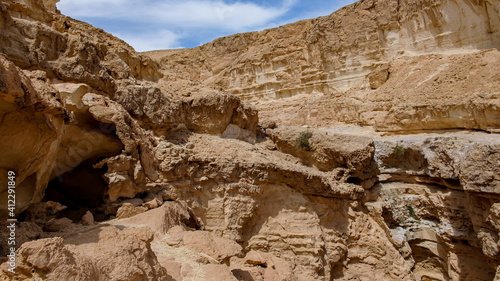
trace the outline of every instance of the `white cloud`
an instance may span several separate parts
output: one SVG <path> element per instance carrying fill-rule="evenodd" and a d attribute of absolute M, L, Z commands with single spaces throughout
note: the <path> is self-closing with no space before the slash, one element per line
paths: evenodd
<path fill-rule="evenodd" d="M 69 15 L 76 18 L 96 18 L 117 19 L 125 21 L 162 24 L 164 28 L 170 26 L 178 28 L 192 28 L 196 27 L 205 28 L 213 28 L 238 31 L 255 26 L 260 26 L 271 20 L 284 14 L 298 0 L 285 0 L 278 6 L 260 6 L 254 3 L 248 2 L 241 2 L 229 3 L 219 0 L 200 0 L 180 1 L 166 0 L 162 1 L 142 0 L 88 0 L 84 1 L 78 0 L 62 0 L 58 5 L 59 9 L 65 14 Z"/>
<path fill-rule="evenodd" d="M 132 46 L 133 46 L 136 51 L 140 52 L 153 50 L 168 49 L 180 48 L 181 47 L 179 42 L 180 36 L 177 34 L 169 30 L 154 30 L 154 32 L 150 32 L 137 34 L 131 33 L 115 33 L 114 35 L 120 38 Z"/>
<path fill-rule="evenodd" d="M 204 42 L 215 39 L 214 35 L 229 34 L 256 30 L 268 26 L 274 20 L 285 14 L 298 0 L 288 0 L 276 1 L 274 6 L 259 5 L 248 0 L 239 0 L 229 3 L 224 0 L 190 0 L 184 1 L 170 0 L 62 0 L 58 4 L 58 8 L 64 14 L 80 20 L 91 22 L 129 43 L 138 51 L 161 49 L 178 48 L 182 46 L 181 42 Z"/>
<path fill-rule="evenodd" d="M 125 5 L 130 4 L 131 0 L 88 0 L 84 1 L 74 0 L 61 0 L 56 6 L 65 14 L 80 17 L 78 16 L 97 17 L 105 16 L 117 8 L 123 7 Z"/>
<path fill-rule="evenodd" d="M 208 34 L 228 34 L 249 31 L 262 28 L 288 11 L 298 0 L 282 0 L 275 6 L 264 6 L 244 0 L 239 0 L 232 3 L 226 3 L 227 0 L 190 0 L 186 1 L 168 0 L 62 0 L 57 5 L 63 14 L 85 21 L 95 22 L 102 28 L 123 39 L 139 51 L 180 47 L 182 39 L 188 38 L 192 41 L 204 41 Z M 104 26 L 114 21 L 109 27 Z"/>

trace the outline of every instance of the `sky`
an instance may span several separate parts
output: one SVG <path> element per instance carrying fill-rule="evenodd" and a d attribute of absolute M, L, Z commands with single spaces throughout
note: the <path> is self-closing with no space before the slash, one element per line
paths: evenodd
<path fill-rule="evenodd" d="M 260 0 L 189 0 L 185 1 L 173 0 L 61 0 L 57 5 L 62 14 L 89 23 L 110 33 L 124 40 L 138 51 L 145 51 L 162 49 L 191 48 L 207 43 L 217 38 L 237 33 L 262 30 L 306 19 L 327 15 L 346 5 L 351 4 L 355 0 L 280 0 L 276 1 Z"/>

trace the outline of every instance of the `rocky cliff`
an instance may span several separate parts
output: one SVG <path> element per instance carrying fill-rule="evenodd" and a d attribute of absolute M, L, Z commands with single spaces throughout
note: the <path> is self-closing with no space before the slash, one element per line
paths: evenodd
<path fill-rule="evenodd" d="M 124 42 L 89 25 L 59 14 L 53 1 L 0 1 L 0 91 L 1 173 L 16 172 L 16 211 L 11 215 L 7 208 L 7 176 L 0 176 L 1 221 L 13 214 L 18 219 L 16 273 L 9 272 L 9 262 L 1 265 L 0 280 L 449 280 L 498 280 L 500 276 L 500 80 L 500 3 L 493 1 L 438 0 L 434 1 L 360 1 L 323 18 L 303 21 L 270 30 L 226 37 L 193 49 L 158 51 L 139 54 Z M 0 245 L 2 257 L 9 252 L 6 242 Z M 2 242 L 10 234 L 1 230 Z"/>
<path fill-rule="evenodd" d="M 247 33 L 221 38 L 195 49 L 175 52 L 152 52 L 152 56 L 165 65 L 204 83 L 237 95 L 241 98 L 260 105 L 261 116 L 267 118 L 274 115 L 275 109 L 270 101 L 287 99 L 276 108 L 295 112 L 280 119 L 288 125 L 305 125 L 324 126 L 341 122 L 372 126 L 383 131 L 419 130 L 456 128 L 494 130 L 498 129 L 498 78 L 496 73 L 488 71 L 498 67 L 497 49 L 500 45 L 500 29 L 499 4 L 494 1 L 381 1 L 372 0 L 357 2 L 326 17 L 304 21 L 261 32 Z M 294 97 L 301 101 L 297 103 L 288 101 Z"/>

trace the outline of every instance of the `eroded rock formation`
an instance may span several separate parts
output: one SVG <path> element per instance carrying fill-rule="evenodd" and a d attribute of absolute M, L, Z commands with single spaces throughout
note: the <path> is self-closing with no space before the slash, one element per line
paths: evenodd
<path fill-rule="evenodd" d="M 322 18 L 304 21 L 269 30 L 226 37 L 194 49 L 137 53 L 124 42 L 89 25 L 60 15 L 54 1 L 0 1 L 0 116 L 1 149 L 0 172 L 16 171 L 17 229 L 17 273 L 8 272 L 8 263 L 1 265 L 0 280 L 416 280 L 497 280 L 500 276 L 500 111 L 499 107 L 500 25 L 499 4 L 494 1 L 443 0 L 439 1 L 361 1 Z M 6 219 L 6 178 L 0 177 L 2 221 Z M 2 257 L 8 252 L 5 244 L 0 243 Z M 9 235 L 1 231 L 2 242 Z"/>
<path fill-rule="evenodd" d="M 497 67 L 499 62 L 497 49 L 500 44 L 500 27 L 499 4 L 495 1 L 383 1 L 371 0 L 358 2 L 325 17 L 302 21 L 266 31 L 240 34 L 221 38 L 197 48 L 173 52 L 155 51 L 150 54 L 157 61 L 206 84 L 221 88 L 257 105 L 262 119 L 274 118 L 288 125 L 328 126 L 341 122 L 372 126 L 382 131 L 420 130 L 458 128 L 489 130 L 498 130 L 498 113 L 499 105 L 497 73 L 489 71 Z M 287 114 L 276 116 L 276 109 Z M 282 99 L 283 103 L 268 102 Z M 376 87 L 376 91 L 365 90 Z"/>

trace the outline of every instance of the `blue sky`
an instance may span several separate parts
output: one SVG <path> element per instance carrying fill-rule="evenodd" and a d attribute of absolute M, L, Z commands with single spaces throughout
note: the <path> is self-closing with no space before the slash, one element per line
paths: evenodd
<path fill-rule="evenodd" d="M 219 37 L 242 32 L 257 31 L 282 25 L 304 19 L 313 18 L 330 14 L 338 9 L 356 1 L 352 0 L 280 0 L 276 1 L 258 0 L 191 0 L 185 1 L 163 0 L 62 0 L 57 4 L 60 11 L 66 15 L 101 28 L 126 41 L 138 51 L 179 48 L 191 48 L 211 41 Z"/>

